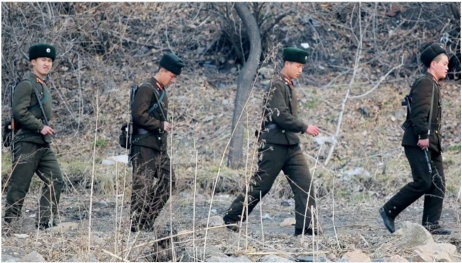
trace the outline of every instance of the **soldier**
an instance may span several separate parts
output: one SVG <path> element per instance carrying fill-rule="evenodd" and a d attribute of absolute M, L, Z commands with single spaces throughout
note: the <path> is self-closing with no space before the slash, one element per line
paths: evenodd
<path fill-rule="evenodd" d="M 381 208 L 379 212 L 387 228 L 392 234 L 395 230 L 394 220 L 398 214 L 425 194 L 422 224 L 431 233 L 437 235 L 450 235 L 450 231 L 441 227 L 438 222 L 441 216 L 445 187 L 445 180 L 443 168 L 441 141 L 441 96 L 440 91 L 441 85 L 439 81 L 446 77 L 448 70 L 448 57 L 444 49 L 438 44 L 433 44 L 423 51 L 420 58 L 423 63 L 428 69 L 426 74 L 415 81 L 411 87 L 408 111 L 406 121 L 403 126 L 405 130 L 402 141 L 402 145 L 411 168 L 414 181 L 407 184 Z"/>
<path fill-rule="evenodd" d="M 139 87 L 136 93 L 132 107 L 132 115 L 134 127 L 134 135 L 132 141 L 132 152 L 130 157 L 133 163 L 133 180 L 131 206 L 131 231 L 134 232 L 141 230 L 152 231 L 154 222 L 170 196 L 170 183 L 174 189 L 175 184 L 175 177 L 174 172 L 170 167 L 170 161 L 167 151 L 167 132 L 171 130 L 171 124 L 167 121 L 168 113 L 168 98 L 166 94 L 166 87 L 175 81 L 176 77 L 181 74 L 181 70 L 185 65 L 182 60 L 173 54 L 167 53 L 160 59 L 160 66 L 155 76 L 149 79 Z"/>
<path fill-rule="evenodd" d="M 241 220 L 246 220 L 247 212 L 250 214 L 259 201 L 268 193 L 281 170 L 285 173 L 294 194 L 296 215 L 295 235 L 306 234 L 317 234 L 311 223 L 311 211 L 315 207 L 314 190 L 311 186 L 312 181 L 307 163 L 299 144 L 297 133 L 305 133 L 316 137 L 319 133 L 319 128 L 313 125 L 309 125 L 298 119 L 298 103 L 293 80 L 298 78 L 301 74 L 308 55 L 306 51 L 295 48 L 287 48 L 283 50 L 284 65 L 281 73 L 274 77 L 264 101 L 264 113 L 267 118 L 262 123 L 261 133 L 259 135 L 260 148 L 258 149 L 260 157 L 258 163 L 258 170 L 253 176 L 251 184 L 247 193 L 248 201 L 244 193 L 240 194 L 233 202 L 223 218 L 228 228 L 234 231 L 238 231 L 238 227 L 232 226 Z"/>
<path fill-rule="evenodd" d="M 59 203 L 61 191 L 64 183 L 62 174 L 55 154 L 50 146 L 51 136 L 56 132 L 47 124 L 51 117 L 51 109 L 52 105 L 50 93 L 44 78 L 49 74 L 56 56 L 55 46 L 39 43 L 30 47 L 29 56 L 32 66 L 32 72 L 28 73 L 15 89 L 13 97 L 13 114 L 15 121 L 21 127 L 15 137 L 14 149 L 12 149 L 14 168 L 9 182 L 6 200 L 6 207 L 4 221 L 10 223 L 21 215 L 21 210 L 33 176 L 35 172 L 44 183 L 36 225 L 40 229 L 45 229 L 58 224 L 57 207 Z M 39 99 L 43 106 L 44 115 L 39 104 Z"/>

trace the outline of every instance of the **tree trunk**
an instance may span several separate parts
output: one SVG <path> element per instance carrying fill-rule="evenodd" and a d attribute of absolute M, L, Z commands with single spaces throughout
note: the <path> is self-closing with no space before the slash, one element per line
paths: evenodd
<path fill-rule="evenodd" d="M 238 2 L 234 6 L 238 15 L 240 17 L 248 35 L 250 42 L 250 50 L 248 59 L 239 74 L 237 82 L 237 89 L 232 124 L 232 137 L 230 145 L 230 149 L 228 159 L 228 166 L 234 169 L 241 167 L 243 162 L 243 151 L 244 125 L 241 116 L 252 87 L 254 78 L 258 68 L 261 51 L 261 41 L 259 28 L 256 19 L 250 11 L 246 3 Z"/>

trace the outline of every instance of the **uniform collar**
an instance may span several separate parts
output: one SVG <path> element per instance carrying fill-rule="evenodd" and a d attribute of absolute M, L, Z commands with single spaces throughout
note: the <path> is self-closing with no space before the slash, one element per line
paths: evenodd
<path fill-rule="evenodd" d="M 35 74 L 32 72 L 30 72 L 30 78 L 35 80 L 38 84 L 39 83 L 43 85 L 46 85 L 46 81 L 43 79 L 39 77 Z"/>
<path fill-rule="evenodd" d="M 432 78 L 432 80 L 438 85 L 436 86 L 441 86 L 440 82 L 430 73 L 428 72 L 426 72 L 426 75 Z"/>
<path fill-rule="evenodd" d="M 153 77 L 152 77 L 151 81 L 153 82 L 151 83 L 154 83 L 156 88 L 159 90 L 164 90 L 165 88 L 158 80 Z"/>
<path fill-rule="evenodd" d="M 288 84 L 292 86 L 294 86 L 294 85 L 293 81 L 282 73 L 279 73 L 279 75 L 283 81 L 284 81 Z"/>

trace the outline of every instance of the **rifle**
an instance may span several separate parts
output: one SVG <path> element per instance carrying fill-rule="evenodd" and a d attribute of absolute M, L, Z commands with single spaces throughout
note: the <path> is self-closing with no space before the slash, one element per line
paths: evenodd
<path fill-rule="evenodd" d="M 434 93 L 435 88 L 435 84 L 433 83 L 432 89 L 431 104 L 429 116 L 428 123 L 428 136 L 430 142 L 431 124 L 433 111 Z M 428 157 L 428 148 L 429 147 L 425 148 L 425 155 L 428 167 L 430 174 L 432 173 L 431 163 Z"/>
<path fill-rule="evenodd" d="M 13 156 L 14 146 L 14 137 L 16 129 L 19 128 L 15 121 L 13 111 L 13 96 L 15 88 L 17 85 L 16 81 L 12 81 L 14 82 L 10 83 L 10 110 L 11 122 L 8 128 L 11 132 L 11 146 L 10 148 L 12 156 Z"/>
<path fill-rule="evenodd" d="M 133 106 L 134 100 L 135 95 L 138 88 L 138 84 L 137 86 L 136 84 L 131 86 L 130 97 L 130 120 L 127 129 L 129 130 L 127 131 L 128 137 L 128 145 L 130 145 L 129 152 L 129 164 L 131 164 L 132 159 L 131 161 L 133 151 L 133 147 L 131 147 L 132 142 L 133 130 L 133 116 L 131 111 Z"/>

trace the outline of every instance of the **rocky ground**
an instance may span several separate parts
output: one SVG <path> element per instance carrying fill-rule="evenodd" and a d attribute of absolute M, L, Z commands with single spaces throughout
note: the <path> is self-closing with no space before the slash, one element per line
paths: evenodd
<path fill-rule="evenodd" d="M 392 261 L 398 259 L 412 261 L 426 261 L 441 260 L 460 261 L 460 203 L 452 198 L 445 200 L 442 224 L 454 232 L 449 236 L 431 236 L 418 225 L 421 215 L 422 202 L 417 202 L 411 206 L 397 218 L 397 229 L 402 229 L 391 235 L 383 225 L 377 211 L 383 201 L 375 198 L 366 196 L 352 203 L 342 199 L 334 200 L 330 195 L 317 199 L 318 227 L 321 233 L 317 236 L 293 237 L 294 205 L 292 199 L 284 199 L 271 194 L 265 198 L 241 227 L 241 233 L 234 233 L 222 227 L 223 223 L 221 217 L 232 201 L 234 196 L 222 194 L 215 195 L 212 205 L 210 196 L 188 192 L 182 192 L 175 195 L 157 221 L 155 232 L 141 232 L 134 234 L 129 231 L 128 205 L 126 197 L 120 195 L 116 198 L 102 198 L 96 197 L 92 200 L 91 229 L 89 229 L 89 198 L 84 196 L 64 195 L 61 204 L 61 225 L 46 231 L 38 231 L 33 228 L 36 211 L 34 202 L 31 197 L 26 204 L 23 219 L 13 226 L 9 236 L 3 235 L 2 261 L 17 261 L 35 250 L 46 261 L 117 261 L 125 260 L 134 261 L 250 261 L 270 262 L 279 261 L 377 261 Z M 448 252 L 433 255 L 434 251 L 421 247 L 425 245 L 433 247 L 437 244 Z M 176 236 L 169 238 L 171 225 Z M 174 250 L 173 255 L 171 251 L 172 239 Z"/>

